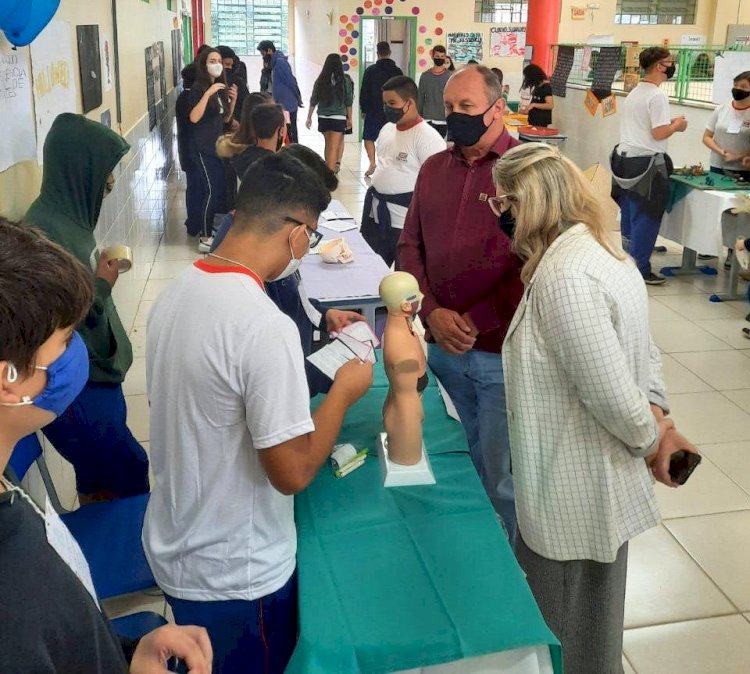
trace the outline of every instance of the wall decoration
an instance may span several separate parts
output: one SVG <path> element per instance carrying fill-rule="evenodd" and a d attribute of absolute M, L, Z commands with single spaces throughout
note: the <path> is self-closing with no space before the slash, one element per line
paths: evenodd
<path fill-rule="evenodd" d="M 111 110 L 108 108 L 101 112 L 100 118 L 101 124 L 108 128 L 112 128 Z"/>
<path fill-rule="evenodd" d="M 0 135 L 0 172 L 19 162 L 36 159 L 36 141 L 32 99 L 31 71 L 28 48 L 12 49 L 10 44 L 0 35 L 0 121 L 3 131 Z"/>
<path fill-rule="evenodd" d="M 181 71 L 183 67 L 182 44 L 182 39 L 181 30 L 178 28 L 171 31 L 172 61 L 172 70 L 174 87 L 178 87 L 181 82 Z"/>
<path fill-rule="evenodd" d="M 483 55 L 483 42 L 482 33 L 476 32 L 456 32 L 447 34 L 447 50 L 449 55 L 451 55 L 455 63 L 466 63 L 470 60 L 475 60 L 481 62 Z"/>
<path fill-rule="evenodd" d="M 586 97 L 584 101 L 584 105 L 591 115 L 595 117 L 597 109 L 599 105 L 599 100 L 590 89 L 589 91 L 588 89 Z"/>
<path fill-rule="evenodd" d="M 611 94 L 613 81 L 616 73 L 621 69 L 621 56 L 622 50 L 620 46 L 606 46 L 600 48 L 595 64 L 593 66 L 593 77 L 592 90 L 598 99 L 601 100 Z"/>
<path fill-rule="evenodd" d="M 113 75 L 114 65 L 113 60 L 114 56 L 113 51 L 113 44 L 111 38 L 108 33 L 103 33 L 101 41 L 101 58 L 102 88 L 104 92 L 110 91 L 113 83 Z"/>
<path fill-rule="evenodd" d="M 490 29 L 490 56 L 497 57 L 524 56 L 526 44 L 526 28 L 502 27 L 495 26 Z"/>
<path fill-rule="evenodd" d="M 166 65 L 165 60 L 164 43 L 161 41 L 157 41 L 154 46 L 154 51 L 155 57 L 158 61 L 159 89 L 157 101 L 163 101 L 166 97 Z"/>
<path fill-rule="evenodd" d="M 571 20 L 585 20 L 586 11 L 586 7 L 582 6 L 571 6 Z"/>
<path fill-rule="evenodd" d="M 155 89 L 154 58 L 154 53 L 153 46 L 147 46 L 145 50 L 146 87 L 147 91 L 147 104 L 149 119 L 149 130 L 153 130 L 157 124 L 156 107 L 156 101 L 154 93 Z"/>
<path fill-rule="evenodd" d="M 555 96 L 562 97 L 566 97 L 566 85 L 574 62 L 575 48 L 572 46 L 558 46 L 557 57 L 554 71 L 551 80 L 552 91 Z"/>
<path fill-rule="evenodd" d="M 44 141 L 53 121 L 61 112 L 77 112 L 77 89 L 73 63 L 72 29 L 70 23 L 52 20 L 32 43 L 30 51 L 33 68 L 33 82 L 34 106 L 37 130 L 37 157 L 39 164 L 43 163 L 43 149 Z"/>
<path fill-rule="evenodd" d="M 78 25 L 76 29 L 83 110 L 84 114 L 102 105 L 101 60 L 99 41 L 99 30 L 98 25 Z"/>
<path fill-rule="evenodd" d="M 607 117 L 617 113 L 617 105 L 616 98 L 612 93 L 611 95 L 601 100 L 602 112 L 603 117 Z"/>

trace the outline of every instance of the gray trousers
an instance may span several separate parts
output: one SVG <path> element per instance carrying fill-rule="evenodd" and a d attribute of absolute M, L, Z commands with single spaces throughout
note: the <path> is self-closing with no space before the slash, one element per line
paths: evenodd
<path fill-rule="evenodd" d="M 586 560 L 556 561 L 539 556 L 525 544 L 519 531 L 516 541 L 516 558 L 527 576 L 528 582 L 548 626 L 562 643 L 565 674 L 623 674 L 622 655 L 624 612 L 628 544 L 624 544 L 618 551 L 616 560 L 609 564 Z"/>

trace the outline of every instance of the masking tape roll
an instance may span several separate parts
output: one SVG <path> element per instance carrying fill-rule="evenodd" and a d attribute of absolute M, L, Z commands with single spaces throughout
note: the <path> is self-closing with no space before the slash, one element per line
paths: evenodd
<path fill-rule="evenodd" d="M 119 272 L 124 273 L 130 270 L 133 262 L 131 249 L 127 246 L 122 244 L 117 244 L 107 247 L 104 251 L 110 259 L 117 260 Z"/>

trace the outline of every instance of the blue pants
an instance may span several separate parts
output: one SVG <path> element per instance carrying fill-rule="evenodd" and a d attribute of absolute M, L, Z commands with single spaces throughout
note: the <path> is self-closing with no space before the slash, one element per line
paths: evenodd
<path fill-rule="evenodd" d="M 503 369 L 500 354 L 471 350 L 461 355 L 449 354 L 436 344 L 428 344 L 428 364 L 440 380 L 454 403 L 467 437 L 471 458 L 495 511 L 502 519 L 511 542 L 515 541 L 516 527 L 516 513 L 510 454 Z"/>
<path fill-rule="evenodd" d="M 185 171 L 186 175 L 186 189 L 185 200 L 187 217 L 185 224 L 187 231 L 190 236 L 196 236 L 202 233 L 203 229 L 203 221 L 202 208 L 205 202 L 206 198 L 204 183 L 202 179 L 202 170 L 196 160 L 195 167 Z"/>
<path fill-rule="evenodd" d="M 204 192 L 201 195 L 202 199 L 200 205 L 199 220 L 201 228 L 201 235 L 208 236 L 212 234 L 215 214 L 226 213 L 226 175 L 223 161 L 216 155 L 207 154 L 200 152 L 198 156 L 198 172 Z"/>
<path fill-rule="evenodd" d="M 126 426 L 126 405 L 121 384 L 113 384 L 88 382 L 82 392 L 63 414 L 42 430 L 61 455 L 72 464 L 75 470 L 77 491 L 85 495 L 105 491 L 121 498 L 149 492 L 148 458 L 143 448 Z"/>
<path fill-rule="evenodd" d="M 190 601 L 167 596 L 177 624 L 204 626 L 208 632 L 214 652 L 213 669 L 214 674 L 283 674 L 295 647 L 297 635 L 297 579 L 295 573 L 283 587 L 274 593 L 254 601 L 231 600 L 223 601 Z"/>
<path fill-rule="evenodd" d="M 619 203 L 621 210 L 621 231 L 623 247 L 634 259 L 640 272 L 644 277 L 648 277 L 651 272 L 650 258 L 657 238 L 661 223 L 661 219 L 655 219 L 646 213 L 641 204 L 634 198 L 627 193 L 622 196 Z"/>

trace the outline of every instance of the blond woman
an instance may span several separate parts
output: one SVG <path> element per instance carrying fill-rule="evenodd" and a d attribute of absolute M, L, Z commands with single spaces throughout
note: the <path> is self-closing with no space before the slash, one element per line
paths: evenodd
<path fill-rule="evenodd" d="M 489 203 L 498 215 L 509 208 L 515 217 L 514 248 L 523 260 L 524 297 L 513 319 L 503 349 L 510 439 L 518 521 L 517 556 L 548 624 L 562 642 L 566 671 L 578 674 L 622 673 L 621 655 L 628 540 L 660 522 L 651 473 L 669 485 L 668 458 L 678 447 L 694 449 L 676 431 L 668 413 L 659 354 L 649 336 L 647 290 L 635 263 L 611 242 L 596 198 L 577 166 L 547 145 L 532 143 L 511 149 L 498 161 L 493 174 L 498 194 Z"/>

